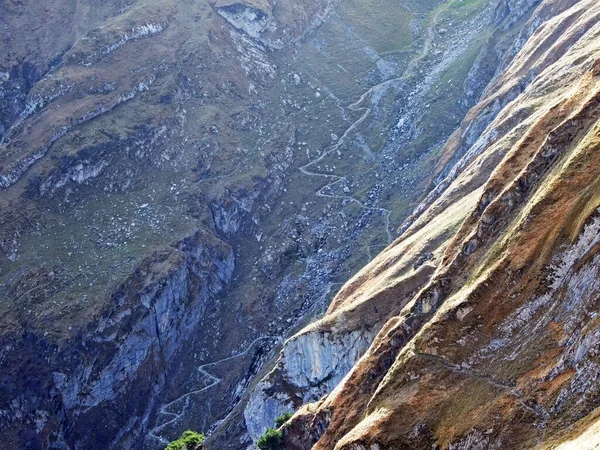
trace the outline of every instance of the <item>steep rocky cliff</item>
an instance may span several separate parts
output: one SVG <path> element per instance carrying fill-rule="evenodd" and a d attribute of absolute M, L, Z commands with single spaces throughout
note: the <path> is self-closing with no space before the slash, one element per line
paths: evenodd
<path fill-rule="evenodd" d="M 313 403 L 304 405 L 283 429 L 286 449 L 452 449 L 595 448 L 598 444 L 598 302 L 600 298 L 600 161 L 598 156 L 600 97 L 600 6 L 593 0 L 545 0 L 537 8 L 502 61 L 500 68 L 481 98 L 443 148 L 435 187 L 402 227 L 402 235 L 350 281 L 337 295 L 324 318 L 290 340 L 290 352 L 303 335 L 334 329 L 341 337 L 382 324 L 367 350 L 332 392 Z M 305 373 L 315 372 L 328 357 L 315 360 Z"/>

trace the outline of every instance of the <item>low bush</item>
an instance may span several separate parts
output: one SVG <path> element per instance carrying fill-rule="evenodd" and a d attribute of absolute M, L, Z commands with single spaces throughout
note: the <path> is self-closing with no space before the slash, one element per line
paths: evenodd
<path fill-rule="evenodd" d="M 268 428 L 265 434 L 259 438 L 258 443 L 257 441 L 258 447 L 262 450 L 280 450 L 282 446 L 282 432 L 278 430 L 272 428 Z"/>
<path fill-rule="evenodd" d="M 171 442 L 164 450 L 198 450 L 203 449 L 203 445 L 202 445 L 206 438 L 204 434 L 199 433 L 189 430 L 187 430 L 182 434 L 180 438 L 175 441 Z"/>
<path fill-rule="evenodd" d="M 283 414 L 275 419 L 275 424 L 277 428 L 279 428 L 285 424 L 293 415 L 291 412 L 287 412 Z"/>

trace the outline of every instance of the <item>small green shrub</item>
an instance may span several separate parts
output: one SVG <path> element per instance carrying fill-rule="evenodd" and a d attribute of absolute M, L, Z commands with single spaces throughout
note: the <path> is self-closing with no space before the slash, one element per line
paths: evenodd
<path fill-rule="evenodd" d="M 183 433 L 179 439 L 170 443 L 164 450 L 198 450 L 203 447 L 200 446 L 205 440 L 206 438 L 204 434 L 199 433 L 189 430 L 188 430 Z"/>
<path fill-rule="evenodd" d="M 287 412 L 283 414 L 275 419 L 275 423 L 277 428 L 279 428 L 285 424 L 293 415 L 291 412 Z"/>
<path fill-rule="evenodd" d="M 265 434 L 259 438 L 258 443 L 258 447 L 262 450 L 280 450 L 282 445 L 282 432 L 272 428 L 268 428 Z"/>

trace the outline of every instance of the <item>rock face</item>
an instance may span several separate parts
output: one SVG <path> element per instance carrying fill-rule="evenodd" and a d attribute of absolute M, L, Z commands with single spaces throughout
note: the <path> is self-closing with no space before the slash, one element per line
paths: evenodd
<path fill-rule="evenodd" d="M 251 37 L 257 39 L 259 38 L 261 34 L 268 30 L 271 23 L 271 19 L 268 14 L 261 10 L 250 6 L 239 3 L 233 3 L 235 4 L 219 6 L 218 10 L 219 14 L 224 17 L 227 21 L 237 29 L 242 30 Z"/>
<path fill-rule="evenodd" d="M 56 347 L 48 340 L 34 336 L 11 334 L 3 336 L 2 361 L 11 361 L 11 367 L 6 369 L 14 381 L 4 386 L 3 401 L 12 398 L 10 409 L 3 412 L 4 427 L 19 431 L 12 439 L 23 446 L 42 445 L 49 441 L 56 447 L 86 446 L 91 445 L 101 448 L 115 448 L 123 433 L 143 429 L 153 406 L 154 395 L 164 387 L 165 377 L 147 377 L 147 373 L 162 373 L 165 366 L 189 339 L 209 303 L 230 279 L 234 269 L 234 258 L 230 246 L 199 233 L 145 260 L 133 275 L 120 286 L 113 296 L 113 306 L 97 323 Z M 55 415 L 57 406 L 64 421 L 53 430 L 48 420 Z M 107 421 L 104 411 L 109 408 L 120 412 Z M 66 423 L 83 432 L 68 433 L 63 427 Z M 41 383 L 54 387 L 44 394 L 38 390 Z M 27 427 L 35 423 L 35 434 L 30 434 Z M 37 367 L 41 369 L 37 374 L 30 372 Z"/>
<path fill-rule="evenodd" d="M 334 322 L 347 333 L 374 321 L 365 312 L 368 308 L 380 310 L 379 319 L 385 322 L 363 356 L 331 393 L 300 409 L 284 429 L 285 449 L 454 449 L 593 448 L 597 445 L 598 369 L 597 363 L 600 249 L 600 169 L 598 151 L 600 76 L 600 6 L 592 0 L 548 0 L 541 2 L 520 33 L 477 105 L 469 112 L 457 132 L 443 145 L 438 184 L 402 227 L 402 235 L 344 287 L 321 322 Z M 403 253 L 414 246 L 427 247 L 432 255 L 423 263 L 432 267 L 427 275 L 414 285 L 420 266 Z M 335 319 L 342 311 L 355 320 L 343 322 Z M 377 291 L 380 285 L 386 285 L 385 297 Z M 319 371 L 318 365 L 305 371 Z"/>
<path fill-rule="evenodd" d="M 286 343 L 274 372 L 254 388 L 244 412 L 245 425 L 252 440 L 257 441 L 265 432 L 268 427 L 272 427 L 276 418 L 285 413 L 294 411 L 303 404 L 315 401 L 333 390 L 354 365 L 373 339 L 373 333 L 365 330 L 354 330 L 346 334 L 336 333 L 327 333 L 320 330 L 308 331 L 290 338 Z"/>

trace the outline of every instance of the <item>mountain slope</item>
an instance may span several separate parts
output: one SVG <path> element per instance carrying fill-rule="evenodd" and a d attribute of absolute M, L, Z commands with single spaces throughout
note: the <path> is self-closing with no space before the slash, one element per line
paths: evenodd
<path fill-rule="evenodd" d="M 314 404 L 304 406 L 284 429 L 286 448 L 343 449 L 451 448 L 546 448 L 573 439 L 586 430 L 592 437 L 598 399 L 597 367 L 599 278 L 600 162 L 598 158 L 600 63 L 600 9 L 595 1 L 543 1 L 523 30 L 521 48 L 506 57 L 504 66 L 443 150 L 448 165 L 432 193 L 407 222 L 402 236 L 349 282 L 337 296 L 325 317 L 311 327 L 336 327 L 348 334 L 377 317 L 386 321 L 367 351 L 331 394 Z M 482 134 L 471 137 L 470 132 L 479 124 L 485 123 Z"/>
<path fill-rule="evenodd" d="M 116 0 L 92 3 L 75 0 L 51 0 L 43 3 L 8 1 L 0 4 L 0 351 L 0 444 L 11 448 L 158 449 L 189 427 L 208 433 L 207 448 L 250 448 L 279 414 L 299 410 L 284 430 L 285 448 L 346 449 L 449 448 L 572 448 L 597 436 L 599 185 L 598 168 L 599 8 L 593 0 L 429 0 L 196 1 Z"/>

